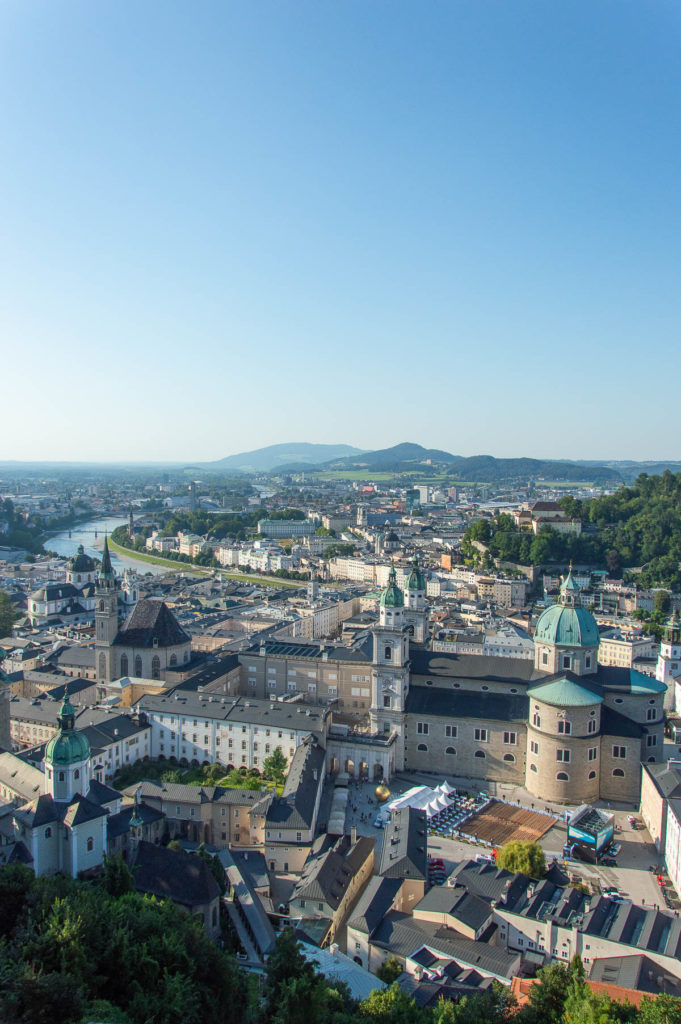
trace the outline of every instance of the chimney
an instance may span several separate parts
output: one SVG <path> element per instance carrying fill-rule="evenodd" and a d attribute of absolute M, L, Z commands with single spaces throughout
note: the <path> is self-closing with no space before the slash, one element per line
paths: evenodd
<path fill-rule="evenodd" d="M 356 844 L 357 840 L 357 827 L 358 826 L 354 825 L 351 828 L 351 843 L 352 845 Z"/>

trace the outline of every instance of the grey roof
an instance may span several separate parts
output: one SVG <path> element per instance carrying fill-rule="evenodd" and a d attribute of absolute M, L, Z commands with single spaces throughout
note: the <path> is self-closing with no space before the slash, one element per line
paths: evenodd
<path fill-rule="evenodd" d="M 408 957 L 426 944 L 433 950 L 445 956 L 455 959 L 459 964 L 489 972 L 503 978 L 510 978 L 517 970 L 521 958 L 519 954 L 508 953 L 501 947 L 485 941 L 478 941 L 459 936 L 451 929 L 442 928 L 429 922 L 419 921 L 407 914 L 396 911 L 389 911 L 375 931 L 371 940 L 372 944 L 400 957 Z"/>
<path fill-rule="evenodd" d="M 462 886 L 433 886 L 418 904 L 414 908 L 414 916 L 418 917 L 418 911 L 443 913 L 477 931 L 489 921 L 492 910 L 489 902 L 466 891 Z"/>
<path fill-rule="evenodd" d="M 681 959 L 681 920 L 672 913 L 628 903 L 619 903 L 600 897 L 591 903 L 590 909 L 585 915 L 580 930 L 587 934 L 604 936 L 613 941 L 628 945 L 642 952 L 648 950 L 677 959 Z"/>
<path fill-rule="evenodd" d="M 45 601 L 50 602 L 63 599 L 81 598 L 81 592 L 72 583 L 48 583 L 30 594 L 28 599 L 36 601 Z"/>
<path fill-rule="evenodd" d="M 312 828 L 318 788 L 324 784 L 325 750 L 314 737 L 307 737 L 296 750 L 291 761 L 281 797 L 274 797 L 267 813 L 267 826 L 277 826 L 289 829 L 307 829 Z"/>
<path fill-rule="evenodd" d="M 217 786 L 195 786 L 187 784 L 150 781 L 144 781 L 128 787 L 125 791 L 125 795 L 134 795 L 137 790 L 142 800 L 155 800 L 168 803 L 187 803 L 198 805 L 209 802 L 224 805 L 250 806 L 250 810 L 264 814 L 273 797 L 273 790 L 255 790 Z"/>
<path fill-rule="evenodd" d="M 137 648 L 150 648 L 156 646 L 162 648 L 190 643 L 190 636 L 180 626 L 175 617 L 162 600 L 149 598 L 139 600 L 114 639 L 115 645 Z"/>
<path fill-rule="evenodd" d="M 180 850 L 176 851 L 149 843 L 145 841 L 140 841 L 132 861 L 135 888 L 141 892 L 161 898 L 167 898 L 183 906 L 192 907 L 208 903 L 219 897 L 220 891 L 217 883 L 208 865 L 200 856 Z"/>
<path fill-rule="evenodd" d="M 4 782 L 6 786 L 15 791 L 20 797 L 28 802 L 35 799 L 42 791 L 44 780 L 43 772 L 10 752 L 1 752 L 0 757 L 0 781 Z"/>
<path fill-rule="evenodd" d="M 676 798 L 681 797 L 681 770 L 666 762 L 659 763 L 644 764 L 643 769 L 651 778 L 659 794 L 666 798 Z"/>
<path fill-rule="evenodd" d="M 307 861 L 291 897 L 292 900 L 307 900 L 324 902 L 334 910 L 338 908 L 353 878 L 372 854 L 376 841 L 373 837 L 359 837 L 353 845 L 347 836 L 343 836 L 328 850 L 320 856 Z"/>
<path fill-rule="evenodd" d="M 137 705 L 144 712 L 169 715 L 182 715 L 214 720 L 257 725 L 290 731 L 321 732 L 328 710 L 325 706 L 304 704 L 288 701 L 274 701 L 243 697 L 230 697 L 218 694 L 192 692 L 176 686 L 172 691 L 157 695 L 147 694 L 141 698 Z"/>
<path fill-rule="evenodd" d="M 390 909 L 394 900 L 402 885 L 402 879 L 375 875 L 370 880 L 365 890 L 361 896 L 354 910 L 348 925 L 370 936 Z"/>
<path fill-rule="evenodd" d="M 440 677 L 462 680 L 472 680 L 487 679 L 513 683 L 526 684 L 532 681 L 547 679 L 546 674 L 535 669 L 533 661 L 515 658 L 432 652 L 422 648 L 415 648 L 411 653 L 412 675 L 435 678 Z"/>
<path fill-rule="evenodd" d="M 415 714 L 454 718 L 471 718 L 502 721 L 502 722 L 527 721 L 529 701 L 526 695 L 448 689 L 437 687 L 426 687 L 418 685 L 411 687 L 407 696 L 405 710 L 407 714 Z"/>
<path fill-rule="evenodd" d="M 60 665 L 65 665 L 88 668 L 94 668 L 95 664 L 95 650 L 94 646 L 73 646 L 59 653 L 57 660 Z"/>
<path fill-rule="evenodd" d="M 662 972 L 659 964 L 642 953 L 619 957 L 594 958 L 589 976 L 589 980 L 608 983 L 657 995 L 663 993 L 681 998 L 681 979 L 674 977 L 667 971 Z"/>
<path fill-rule="evenodd" d="M 384 876 L 425 880 L 427 876 L 427 816 L 425 812 L 409 806 L 392 812 L 391 817 L 385 831 L 378 873 Z"/>
<path fill-rule="evenodd" d="M 479 863 L 473 860 L 468 860 L 457 865 L 454 869 L 450 878 L 473 894 L 491 902 L 499 900 L 512 886 L 514 881 L 518 876 L 504 869 L 500 869 L 490 863 Z M 521 880 L 525 876 L 520 876 Z"/>
<path fill-rule="evenodd" d="M 163 818 L 163 812 L 149 806 L 142 801 L 135 806 L 131 805 L 125 806 L 118 813 L 110 814 L 107 820 L 107 837 L 111 839 L 126 834 L 130 828 L 130 820 L 134 810 L 145 826 Z"/>

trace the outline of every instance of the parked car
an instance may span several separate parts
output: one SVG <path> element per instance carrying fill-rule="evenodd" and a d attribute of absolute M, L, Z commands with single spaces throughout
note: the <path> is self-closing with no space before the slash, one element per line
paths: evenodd
<path fill-rule="evenodd" d="M 611 856 L 607 856 L 602 858 L 601 863 L 604 867 L 605 866 L 613 868 L 617 867 L 617 862 L 615 858 Z"/>

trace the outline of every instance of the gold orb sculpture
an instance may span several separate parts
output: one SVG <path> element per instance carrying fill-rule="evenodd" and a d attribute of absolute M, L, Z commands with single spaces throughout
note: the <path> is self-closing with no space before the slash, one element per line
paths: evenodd
<path fill-rule="evenodd" d="M 383 803 L 388 800 L 391 794 L 390 790 L 387 786 L 383 784 L 379 784 L 375 789 L 375 797 L 379 803 Z"/>

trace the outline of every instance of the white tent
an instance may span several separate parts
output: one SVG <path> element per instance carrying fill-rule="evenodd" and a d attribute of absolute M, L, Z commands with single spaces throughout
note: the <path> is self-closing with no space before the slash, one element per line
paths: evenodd
<path fill-rule="evenodd" d="M 444 784 L 434 789 L 426 786 L 420 786 L 414 787 L 401 796 L 396 798 L 381 808 L 381 816 L 387 818 L 389 811 L 398 810 L 404 807 L 412 807 L 425 810 L 429 819 L 449 805 L 449 793 L 451 789 L 445 789 Z"/>

